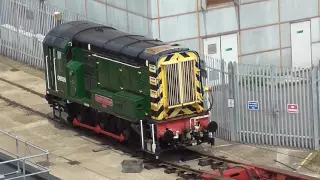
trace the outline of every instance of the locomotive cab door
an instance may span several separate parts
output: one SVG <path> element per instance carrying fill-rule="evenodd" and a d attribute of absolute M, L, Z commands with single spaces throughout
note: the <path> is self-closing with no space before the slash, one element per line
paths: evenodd
<path fill-rule="evenodd" d="M 83 81 L 83 64 L 82 62 L 74 61 L 71 58 L 70 62 L 68 58 L 67 58 L 69 62 L 67 64 L 67 70 L 68 84 L 67 82 L 68 88 L 68 95 L 72 98 L 83 98 L 84 94 Z"/>
<path fill-rule="evenodd" d="M 82 63 L 81 63 L 77 61 L 72 61 L 70 62 L 69 62 L 67 67 L 68 69 L 68 77 L 69 81 L 68 84 L 69 86 L 68 90 L 69 96 L 71 96 L 73 98 L 82 98 L 84 94 L 83 93 L 83 70 Z"/>

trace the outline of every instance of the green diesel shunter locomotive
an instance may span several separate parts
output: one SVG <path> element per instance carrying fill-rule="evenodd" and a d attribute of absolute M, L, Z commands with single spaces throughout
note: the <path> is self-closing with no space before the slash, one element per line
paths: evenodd
<path fill-rule="evenodd" d="M 73 21 L 67 23 L 56 25 L 46 36 L 43 43 L 45 63 L 46 83 L 46 99 L 53 108 L 55 117 L 78 126 L 93 130 L 97 132 L 117 139 L 121 142 L 131 141 L 138 143 L 142 150 L 157 155 L 164 150 L 182 146 L 194 145 L 206 142 L 214 143 L 212 134 L 217 130 L 217 123 L 209 121 L 208 112 L 203 106 L 204 89 L 201 82 L 200 59 L 197 53 L 177 44 L 168 44 L 160 41 L 122 32 L 110 27 L 85 21 Z"/>

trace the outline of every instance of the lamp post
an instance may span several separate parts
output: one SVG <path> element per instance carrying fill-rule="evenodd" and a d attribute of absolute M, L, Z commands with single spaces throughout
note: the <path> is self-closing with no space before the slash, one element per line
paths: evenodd
<path fill-rule="evenodd" d="M 56 20 L 58 25 L 61 24 L 62 16 L 61 12 L 56 12 L 54 13 L 55 17 Z"/>

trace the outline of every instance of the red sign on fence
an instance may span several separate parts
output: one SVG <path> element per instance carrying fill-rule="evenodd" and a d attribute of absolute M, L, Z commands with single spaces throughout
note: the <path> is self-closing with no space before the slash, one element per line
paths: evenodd
<path fill-rule="evenodd" d="M 296 104 L 287 104 L 287 109 L 288 113 L 298 113 L 298 105 Z"/>

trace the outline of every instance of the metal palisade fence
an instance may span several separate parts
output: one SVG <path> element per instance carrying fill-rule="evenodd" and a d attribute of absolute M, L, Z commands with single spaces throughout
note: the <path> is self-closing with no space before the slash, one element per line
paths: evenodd
<path fill-rule="evenodd" d="M 62 12 L 63 21 L 82 20 L 90 20 L 84 16 L 64 10 L 56 8 L 43 1 L 37 0 L 0 0 L 0 54 L 25 63 L 40 69 L 44 69 L 43 53 L 42 42 L 45 36 L 56 24 L 54 13 L 57 11 Z M 89 19 L 92 21 L 97 22 L 93 20 Z"/>
<path fill-rule="evenodd" d="M 207 74 L 203 79 L 203 84 L 212 88 L 211 94 L 213 98 L 213 107 L 211 113 L 211 120 L 218 121 L 219 127 L 216 136 L 225 140 L 236 141 L 243 143 L 286 147 L 312 149 L 319 149 L 319 97 L 320 89 L 318 85 L 320 74 L 319 67 L 314 67 L 309 69 L 278 67 L 279 66 L 256 65 L 252 65 L 232 63 L 227 64 L 223 61 L 209 57 L 205 57 L 206 69 Z"/>

